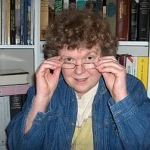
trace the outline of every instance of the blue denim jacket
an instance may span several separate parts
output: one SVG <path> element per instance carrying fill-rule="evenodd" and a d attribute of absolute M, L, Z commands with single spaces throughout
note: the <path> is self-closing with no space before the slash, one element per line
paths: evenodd
<path fill-rule="evenodd" d="M 94 150 L 146 150 L 150 149 L 150 101 L 147 96 L 147 94 L 141 81 L 131 75 L 127 75 L 127 82 L 128 96 L 121 101 L 117 103 L 115 103 L 105 85 L 103 78 L 100 79 L 98 89 L 94 99 L 92 113 L 92 122 L 94 146 Z M 8 143 L 10 150 L 71 150 L 71 145 L 72 139 L 74 132 L 76 123 L 77 111 L 77 102 L 76 98 L 75 93 L 64 81 L 63 77 L 60 77 L 59 83 L 52 98 L 48 108 L 46 112 L 44 113 L 39 112 L 36 116 L 34 120 L 33 124 L 30 130 L 25 134 L 24 132 L 26 119 L 32 105 L 32 101 L 34 100 L 35 91 L 34 87 L 31 87 L 28 92 L 27 100 L 23 108 L 22 112 L 16 115 L 9 125 L 7 129 L 8 137 Z"/>

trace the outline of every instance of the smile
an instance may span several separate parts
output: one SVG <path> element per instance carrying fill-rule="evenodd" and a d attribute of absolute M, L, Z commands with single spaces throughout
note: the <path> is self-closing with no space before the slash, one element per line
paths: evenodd
<path fill-rule="evenodd" d="M 80 79 L 74 79 L 78 82 L 83 82 L 87 80 L 87 78 L 84 78 Z"/>

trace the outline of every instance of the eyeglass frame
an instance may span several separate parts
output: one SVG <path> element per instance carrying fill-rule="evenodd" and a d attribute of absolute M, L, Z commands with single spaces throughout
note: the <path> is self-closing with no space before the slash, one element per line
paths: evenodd
<path fill-rule="evenodd" d="M 61 67 L 64 69 L 75 69 L 76 66 L 81 66 L 85 69 L 95 69 L 96 67 L 94 64 L 96 62 L 84 63 L 80 64 L 70 63 L 65 63 L 67 62 L 63 63 Z M 69 68 L 63 67 L 63 64 L 74 65 L 74 67 Z M 90 65 L 90 64 L 94 65 L 93 67 L 89 67 L 89 68 L 84 67 L 84 65 Z M 63 58 L 62 60 L 61 58 L 60 61 L 64 62 Z"/>

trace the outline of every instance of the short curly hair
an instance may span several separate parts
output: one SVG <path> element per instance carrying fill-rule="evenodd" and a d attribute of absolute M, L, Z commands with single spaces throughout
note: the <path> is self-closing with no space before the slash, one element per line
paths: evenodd
<path fill-rule="evenodd" d="M 44 49 L 44 54 L 45 58 L 53 57 L 58 55 L 58 51 L 64 47 L 66 44 L 68 49 L 68 50 L 72 50 L 76 48 L 84 47 L 88 49 L 91 49 L 94 45 L 99 44 L 101 49 L 101 54 L 104 56 L 116 56 L 117 50 L 117 40 L 112 34 L 108 23 L 105 17 L 103 17 L 100 13 L 92 11 L 88 9 L 83 10 L 73 9 L 71 10 L 65 10 L 60 13 L 56 15 L 54 21 L 50 22 L 47 29 L 46 34 L 46 40 L 47 42 Z"/>

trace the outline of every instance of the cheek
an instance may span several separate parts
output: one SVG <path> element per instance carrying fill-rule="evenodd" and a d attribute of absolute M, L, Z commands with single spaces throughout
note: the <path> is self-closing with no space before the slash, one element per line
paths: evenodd
<path fill-rule="evenodd" d="M 70 76 L 75 72 L 70 69 L 68 71 L 67 69 L 63 70 L 62 68 L 62 73 L 64 77 L 68 77 Z"/>

